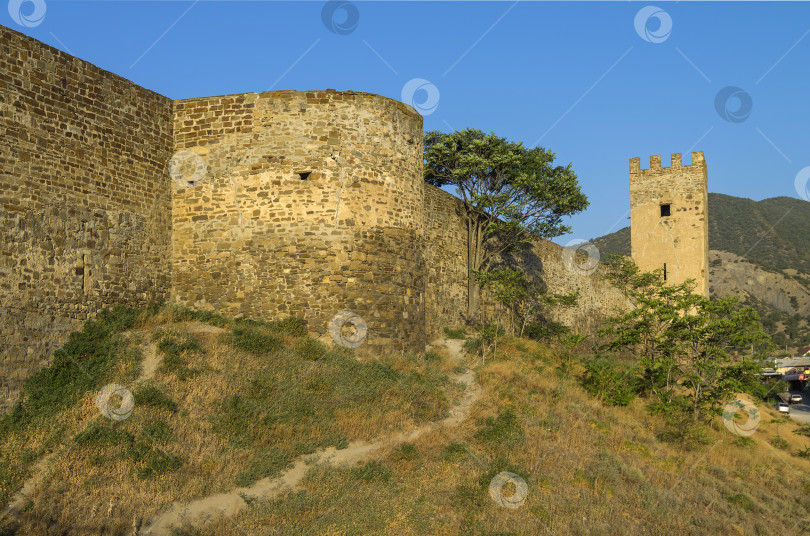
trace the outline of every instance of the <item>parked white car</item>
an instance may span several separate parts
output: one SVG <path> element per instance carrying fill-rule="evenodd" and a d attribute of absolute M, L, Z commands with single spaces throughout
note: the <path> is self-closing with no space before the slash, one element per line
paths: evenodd
<path fill-rule="evenodd" d="M 801 394 L 797 393 L 794 393 L 790 395 L 790 402 L 791 404 L 796 403 L 801 403 L 803 402 L 803 398 Z"/>
<path fill-rule="evenodd" d="M 790 414 L 790 408 L 789 404 L 782 402 L 777 403 L 777 408 L 780 413 Z"/>

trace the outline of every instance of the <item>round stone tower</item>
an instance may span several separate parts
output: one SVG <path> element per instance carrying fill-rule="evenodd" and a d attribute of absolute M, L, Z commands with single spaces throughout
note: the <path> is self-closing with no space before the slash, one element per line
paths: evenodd
<path fill-rule="evenodd" d="M 422 171 L 422 118 L 415 110 L 397 101 L 367 93 L 330 91 L 281 91 L 175 101 L 173 179 L 173 301 L 190 307 L 255 318 L 273 319 L 292 315 L 306 318 L 312 331 L 323 335 L 350 312 L 361 317 L 367 327 L 364 348 L 423 351 L 425 346 L 424 267 L 422 244 L 424 233 L 424 191 Z M 347 336 L 354 342 L 362 333 Z"/>

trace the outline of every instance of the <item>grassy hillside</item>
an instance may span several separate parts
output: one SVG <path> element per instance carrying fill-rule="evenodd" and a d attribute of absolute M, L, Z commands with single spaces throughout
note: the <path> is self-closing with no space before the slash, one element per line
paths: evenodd
<path fill-rule="evenodd" d="M 308 339 L 295 319 L 279 323 L 237 321 L 164 309 L 147 313 L 123 311 L 103 317 L 71 340 L 55 363 L 28 384 L 26 401 L 14 414 L 0 419 L 0 486 L 5 504 L 42 459 L 48 468 L 16 517 L 0 522 L 0 534 L 129 534 L 173 503 L 209 496 L 288 470 L 293 459 L 307 460 L 300 485 L 265 498 L 244 495 L 241 508 L 201 525 L 174 530 L 175 535 L 286 534 L 307 535 L 542 534 L 609 535 L 798 534 L 805 530 L 810 510 L 810 462 L 804 456 L 808 440 L 795 434 L 795 423 L 775 424 L 776 411 L 760 402 L 761 425 L 748 440 L 732 434 L 718 420 L 697 430 L 675 430 L 646 409 L 647 400 L 637 399 L 625 407 L 606 406 L 583 389 L 584 363 L 607 359 L 626 367 L 628 357 L 580 355 L 572 365 L 559 349 L 531 341 L 510 338 L 498 346 L 497 358 L 452 360 L 453 340 L 425 355 L 357 358 L 349 351 L 327 347 Z M 100 416 L 94 399 L 99 388 L 111 381 L 134 387 L 135 410 L 120 423 Z M 326 447 L 345 448 L 348 441 L 390 436 L 391 440 L 356 463 L 340 465 L 319 454 Z M 463 393 L 450 375 L 472 369 L 476 389 Z M 458 399 L 471 396 L 468 413 L 458 413 Z M 425 432 L 417 437 L 396 435 L 417 428 Z M 506 480 L 495 479 L 504 471 L 513 475 Z"/>
<path fill-rule="evenodd" d="M 56 354 L 54 363 L 27 382 L 25 400 L 12 414 L 0 418 L 0 503 L 6 506 L 25 480 L 38 473 L 37 463 L 44 460 L 48 471 L 22 506 L 19 518 L 8 520 L 5 534 L 52 534 L 131 534 L 131 525 L 149 518 L 171 503 L 248 485 L 264 477 L 277 475 L 296 458 L 325 447 L 346 448 L 350 441 L 369 439 L 383 431 L 395 431 L 438 419 L 447 408 L 447 397 L 457 392 L 437 360 L 382 356 L 361 363 L 346 349 L 329 348 L 307 336 L 305 322 L 294 319 L 273 323 L 223 319 L 215 316 L 171 309 L 139 311 L 123 308 L 101 314 Z M 122 421 L 102 417 L 95 393 L 110 382 L 129 387 L 134 397 L 134 410 Z M 120 399 L 109 404 L 118 408 L 125 402 Z"/>

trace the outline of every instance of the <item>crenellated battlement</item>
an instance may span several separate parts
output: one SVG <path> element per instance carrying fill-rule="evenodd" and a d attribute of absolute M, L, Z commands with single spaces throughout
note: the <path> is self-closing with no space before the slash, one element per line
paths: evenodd
<path fill-rule="evenodd" d="M 630 172 L 631 176 L 635 174 L 659 173 L 663 170 L 679 169 L 686 168 L 689 170 L 705 170 L 705 164 L 704 153 L 700 151 L 691 152 L 692 158 L 692 163 L 687 165 L 682 164 L 682 153 L 672 153 L 670 158 L 671 162 L 670 166 L 662 166 L 661 155 L 651 155 L 649 159 L 649 168 L 641 168 L 641 158 L 635 157 L 630 159 Z"/>

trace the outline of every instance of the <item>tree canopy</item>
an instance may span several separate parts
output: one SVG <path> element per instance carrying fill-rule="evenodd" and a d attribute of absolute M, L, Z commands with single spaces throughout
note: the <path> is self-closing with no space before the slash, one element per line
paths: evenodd
<path fill-rule="evenodd" d="M 467 321 L 473 320 L 478 304 L 479 283 L 471 276 L 475 272 L 488 272 L 495 258 L 501 253 L 511 251 L 532 240 L 559 236 L 570 232 L 570 227 L 563 224 L 563 218 L 584 210 L 589 204 L 570 165 L 564 166 L 554 165 L 555 153 L 541 147 L 527 148 L 520 142 L 511 142 L 492 133 L 488 134 L 476 129 L 466 129 L 450 133 L 431 131 L 426 133 L 424 139 L 424 177 L 426 182 L 435 186 L 454 186 L 462 202 L 462 214 L 468 230 L 468 271 L 469 275 Z"/>

